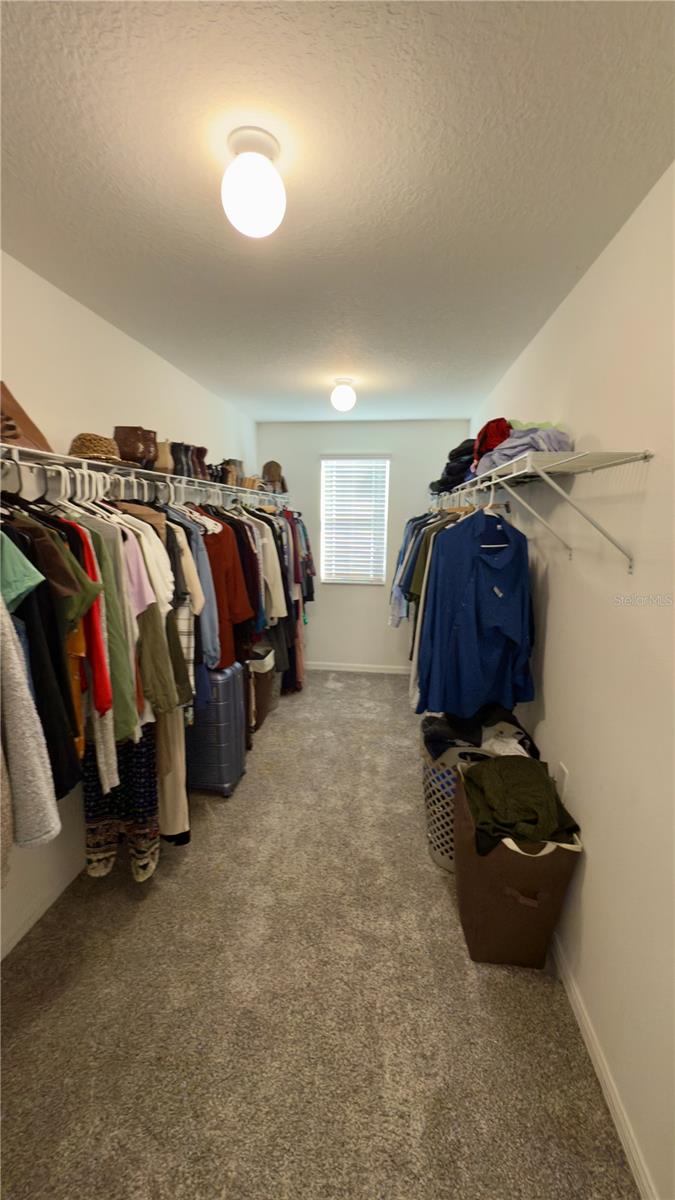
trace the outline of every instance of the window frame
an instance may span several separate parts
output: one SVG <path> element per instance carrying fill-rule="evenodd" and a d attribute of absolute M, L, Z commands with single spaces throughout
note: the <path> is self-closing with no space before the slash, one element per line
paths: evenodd
<path fill-rule="evenodd" d="M 385 587 L 387 583 L 388 568 L 387 563 L 389 508 L 389 497 L 391 477 L 391 455 L 383 454 L 346 454 L 325 454 L 320 456 L 320 520 L 321 524 L 319 578 L 322 585 L 329 586 L 352 586 Z M 371 462 L 385 465 L 384 506 L 384 524 L 382 546 L 382 578 L 344 579 L 325 577 L 325 534 L 326 530 L 325 507 L 325 464 L 341 462 Z"/>

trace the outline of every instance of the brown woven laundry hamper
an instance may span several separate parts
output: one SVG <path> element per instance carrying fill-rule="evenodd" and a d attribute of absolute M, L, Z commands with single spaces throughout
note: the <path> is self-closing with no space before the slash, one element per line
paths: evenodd
<path fill-rule="evenodd" d="M 516 842 L 508 837 L 486 855 L 479 855 L 476 849 L 475 827 L 460 774 L 456 782 L 454 797 L 454 839 L 457 892 L 460 918 L 470 956 L 474 961 L 540 968 L 544 967 L 549 946 L 559 918 L 568 887 L 581 855 L 581 843 L 575 835 L 574 844 Z"/>

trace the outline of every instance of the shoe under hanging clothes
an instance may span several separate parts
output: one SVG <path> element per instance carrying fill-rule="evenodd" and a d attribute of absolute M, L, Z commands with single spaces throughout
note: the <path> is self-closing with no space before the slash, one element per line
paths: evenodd
<path fill-rule="evenodd" d="M 439 532 L 435 538 L 429 570 L 419 646 L 419 698 L 416 712 L 451 712 L 469 718 L 486 703 L 497 703 L 510 710 L 518 703 L 535 698 L 529 663 L 532 640 L 531 613 L 527 538 L 502 518 L 479 511 Z"/>

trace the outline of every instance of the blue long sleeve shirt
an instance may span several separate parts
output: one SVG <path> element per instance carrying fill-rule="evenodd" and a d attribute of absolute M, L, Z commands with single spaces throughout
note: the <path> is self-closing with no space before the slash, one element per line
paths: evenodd
<path fill-rule="evenodd" d="M 529 666 L 530 646 L 530 603 L 527 538 L 504 520 L 477 513 L 438 534 L 431 563 L 420 644 L 419 663 L 420 697 L 416 712 L 450 712 L 468 718 L 486 703 L 495 702 L 511 710 L 516 703 L 534 699 L 534 690 Z M 504 549 L 484 549 L 484 545 L 503 543 Z"/>

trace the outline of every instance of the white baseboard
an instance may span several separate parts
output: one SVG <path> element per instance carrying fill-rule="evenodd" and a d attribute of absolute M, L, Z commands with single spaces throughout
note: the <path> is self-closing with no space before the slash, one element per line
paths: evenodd
<path fill-rule="evenodd" d="M 400 666 L 365 664 L 353 664 L 333 662 L 307 662 L 305 665 L 308 670 L 365 673 L 375 673 L 408 675 L 410 671 L 410 666 Z"/>
<path fill-rule="evenodd" d="M 553 956 L 559 976 L 563 984 L 611 1114 L 641 1196 L 643 1200 L 659 1200 L 655 1185 L 643 1156 L 630 1120 L 623 1104 L 615 1081 L 561 943 L 559 936 L 555 934 L 553 942 Z"/>

